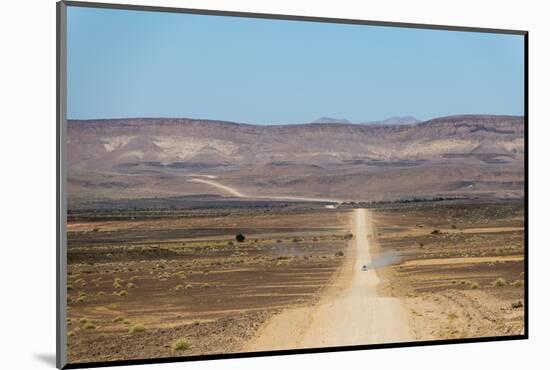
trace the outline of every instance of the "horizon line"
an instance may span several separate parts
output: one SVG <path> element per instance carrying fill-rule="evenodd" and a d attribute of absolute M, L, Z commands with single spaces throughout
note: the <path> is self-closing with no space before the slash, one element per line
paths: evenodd
<path fill-rule="evenodd" d="M 248 123 L 229 120 L 217 119 L 201 118 L 166 116 L 132 116 L 109 118 L 67 118 L 66 121 L 89 121 L 107 121 L 140 120 L 188 120 L 209 122 L 230 123 L 230 124 L 256 126 L 281 126 L 304 125 L 316 124 L 317 125 L 351 125 L 362 126 L 377 125 L 388 126 L 397 125 L 401 126 L 419 124 L 442 118 L 463 117 L 479 117 L 483 116 L 498 117 L 502 117 L 525 118 L 525 114 L 507 114 L 468 113 L 464 114 L 456 114 L 437 116 L 423 120 L 410 115 L 406 116 L 392 116 L 385 119 L 359 122 L 353 122 L 343 118 L 335 118 L 327 116 L 322 116 L 316 119 L 317 120 L 323 118 L 346 121 L 348 122 L 314 122 L 315 120 L 309 122 L 285 123 Z M 381 122 L 393 118 L 414 118 L 419 122 L 411 123 L 383 124 Z"/>

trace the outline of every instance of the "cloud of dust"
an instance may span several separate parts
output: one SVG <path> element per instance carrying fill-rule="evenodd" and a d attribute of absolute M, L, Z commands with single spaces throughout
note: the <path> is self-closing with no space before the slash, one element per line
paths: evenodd
<path fill-rule="evenodd" d="M 373 260 L 373 261 L 366 265 L 367 269 L 374 269 L 382 267 L 400 262 L 403 258 L 396 252 L 388 252 L 377 258 Z"/>

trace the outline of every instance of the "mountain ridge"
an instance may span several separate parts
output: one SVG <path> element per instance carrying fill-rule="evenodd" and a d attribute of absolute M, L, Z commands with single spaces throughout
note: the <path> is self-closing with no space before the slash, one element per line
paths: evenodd
<path fill-rule="evenodd" d="M 114 183 L 118 194 L 141 196 L 155 194 L 193 194 L 204 189 L 181 180 L 181 176 L 200 174 L 218 177 L 249 194 L 271 191 L 295 195 L 340 196 L 345 195 L 356 199 L 387 197 L 391 198 L 429 193 L 453 195 L 467 191 L 472 194 L 472 188 L 462 188 L 462 183 L 476 184 L 482 193 L 497 193 L 501 196 L 520 196 L 522 192 L 524 148 L 524 119 L 520 116 L 474 115 L 454 115 L 408 125 L 370 125 L 335 123 L 314 123 L 283 125 L 255 125 L 213 120 L 154 118 L 138 118 L 106 120 L 69 120 L 67 143 L 69 182 L 75 193 L 89 197 L 112 196 Z"/>

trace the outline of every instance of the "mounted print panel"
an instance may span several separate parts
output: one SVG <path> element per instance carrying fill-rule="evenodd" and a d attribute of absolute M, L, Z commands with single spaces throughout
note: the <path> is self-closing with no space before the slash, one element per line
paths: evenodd
<path fill-rule="evenodd" d="M 76 367 L 373 348 L 527 338 L 526 313 L 526 32 L 299 17 L 66 2 L 58 4 L 59 184 L 58 367 Z"/>

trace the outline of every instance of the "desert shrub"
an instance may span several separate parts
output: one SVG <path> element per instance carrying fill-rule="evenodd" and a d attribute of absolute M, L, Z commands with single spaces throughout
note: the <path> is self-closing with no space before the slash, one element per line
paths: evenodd
<path fill-rule="evenodd" d="M 353 235 L 354 236 L 352 233 L 347 233 L 349 234 L 346 234 L 344 238 L 345 240 L 349 240 L 353 239 Z"/>
<path fill-rule="evenodd" d="M 511 308 L 514 309 L 522 308 L 523 307 L 523 303 L 522 301 L 518 301 L 516 302 L 515 302 L 511 304 Z"/>
<path fill-rule="evenodd" d="M 435 229 L 430 233 L 433 234 L 439 234 L 440 232 L 440 230 L 439 229 Z"/>
<path fill-rule="evenodd" d="M 335 253 L 336 258 L 337 257 L 340 257 L 344 256 L 344 252 L 343 251 L 339 251 Z"/>
<path fill-rule="evenodd" d="M 521 286 L 525 283 L 524 282 L 523 280 L 516 280 L 510 284 L 515 287 Z"/>
<path fill-rule="evenodd" d="M 121 284 L 119 282 L 115 281 L 113 284 L 113 288 L 117 289 L 121 288 Z"/>
<path fill-rule="evenodd" d="M 145 325 L 140 324 L 136 324 L 129 329 L 129 333 L 132 334 L 140 333 L 145 331 L 146 330 L 144 326 Z"/>
<path fill-rule="evenodd" d="M 200 287 L 203 288 L 210 288 L 211 287 L 209 283 L 205 283 Z"/>
<path fill-rule="evenodd" d="M 128 325 L 130 324 L 130 320 L 128 319 L 124 319 L 123 322 L 123 324 Z"/>
<path fill-rule="evenodd" d="M 74 332 L 72 331 L 68 331 L 67 334 L 67 336 L 71 337 L 74 336 Z"/>
<path fill-rule="evenodd" d="M 236 238 L 237 242 L 244 242 L 246 237 L 244 236 L 246 235 L 241 234 L 237 234 L 235 238 Z"/>
<path fill-rule="evenodd" d="M 447 317 L 450 320 L 454 320 L 458 318 L 459 317 L 457 313 L 453 312 L 452 312 L 448 314 Z"/>
<path fill-rule="evenodd" d="M 479 289 L 480 286 L 479 285 L 477 282 L 471 282 L 470 285 L 470 289 Z"/>
<path fill-rule="evenodd" d="M 93 228 L 93 230 L 91 231 L 95 232 L 99 232 L 100 229 L 98 228 Z"/>
<path fill-rule="evenodd" d="M 131 283 L 127 283 L 126 287 L 127 285 L 127 288 L 133 289 L 131 288 L 136 288 L 136 285 L 135 284 L 130 282 Z"/>
<path fill-rule="evenodd" d="M 79 296 L 75 301 L 76 303 L 80 303 L 86 301 L 87 297 L 86 295 L 81 295 L 83 296 Z"/>
<path fill-rule="evenodd" d="M 187 284 L 185 287 L 185 289 L 192 289 L 193 287 L 193 285 L 191 284 Z"/>
<path fill-rule="evenodd" d="M 79 319 L 79 323 L 84 324 L 89 322 L 89 319 L 85 318 L 87 317 L 83 317 Z"/>
<path fill-rule="evenodd" d="M 501 287 L 505 285 L 506 285 L 506 280 L 502 278 L 500 278 L 496 279 L 493 283 L 493 285 L 497 287 Z"/>
<path fill-rule="evenodd" d="M 115 323 L 123 322 L 126 319 L 122 316 L 118 316 L 114 318 L 113 321 Z"/>
<path fill-rule="evenodd" d="M 73 289 L 73 285 L 72 284 L 68 284 L 67 286 L 67 290 L 72 290 Z"/>
<path fill-rule="evenodd" d="M 282 243 L 282 240 L 279 239 L 275 241 L 278 243 Z"/>
<path fill-rule="evenodd" d="M 183 285 L 179 284 L 175 287 L 176 292 L 177 291 L 178 291 L 184 288 Z"/>
<path fill-rule="evenodd" d="M 172 343 L 171 348 L 176 351 L 185 350 L 189 349 L 190 348 L 190 344 L 189 343 L 186 339 L 182 338 L 179 339 Z"/>
<path fill-rule="evenodd" d="M 83 328 L 87 330 L 97 329 L 96 328 L 96 327 L 93 323 L 89 322 L 87 322 L 87 323 L 83 325 Z"/>
<path fill-rule="evenodd" d="M 99 296 L 104 296 L 107 294 L 103 291 L 101 291 L 96 294 Z"/>
<path fill-rule="evenodd" d="M 128 294 L 128 292 L 126 290 L 122 290 L 117 294 L 122 297 L 129 295 Z"/>

